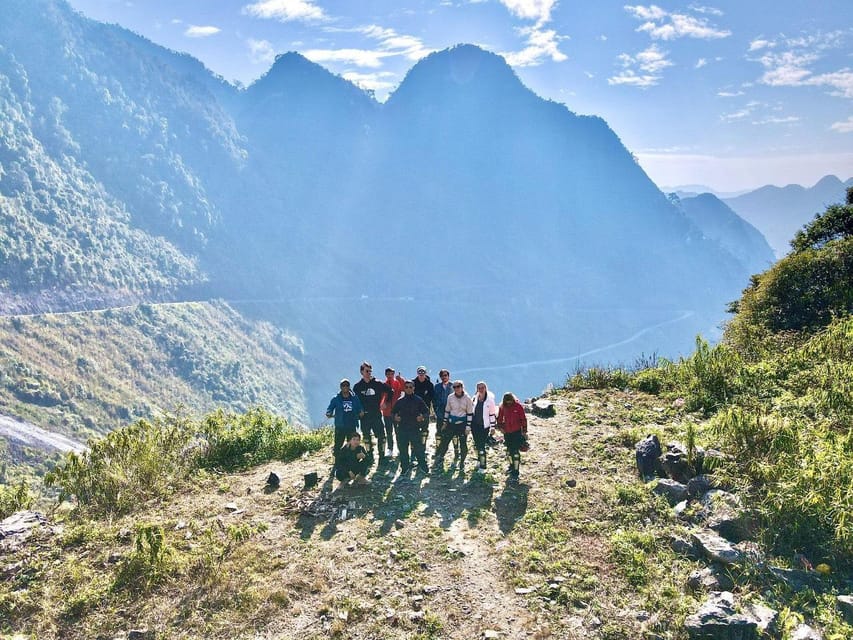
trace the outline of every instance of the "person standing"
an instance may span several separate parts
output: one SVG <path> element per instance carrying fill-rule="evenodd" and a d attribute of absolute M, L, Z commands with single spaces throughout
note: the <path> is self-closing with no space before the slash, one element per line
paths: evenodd
<path fill-rule="evenodd" d="M 385 384 L 392 389 L 392 393 L 384 398 L 381 407 L 387 441 L 387 456 L 393 456 L 395 426 L 392 414 L 393 407 L 404 391 L 404 380 L 400 374 L 395 374 L 394 368 L 388 367 L 385 370 Z"/>
<path fill-rule="evenodd" d="M 349 434 L 358 430 L 359 426 L 359 419 L 363 414 L 363 409 L 359 398 L 351 392 L 350 380 L 344 379 L 340 381 L 340 392 L 331 399 L 325 414 L 327 418 L 334 418 L 334 437 L 333 454 L 336 455 L 348 438 Z"/>
<path fill-rule="evenodd" d="M 372 365 L 365 361 L 360 366 L 361 379 L 354 385 L 353 390 L 360 400 L 363 410 L 361 421 L 362 432 L 365 447 L 368 453 L 368 463 L 372 463 L 373 457 L 373 449 L 372 436 L 376 437 L 378 442 L 379 462 L 383 463 L 386 458 L 385 445 L 385 431 L 381 411 L 381 405 L 383 398 L 393 394 L 393 390 L 384 383 L 377 380 L 372 376 Z"/>
<path fill-rule="evenodd" d="M 510 483 L 518 484 L 520 467 L 520 453 L 527 437 L 527 420 L 524 408 L 511 391 L 504 394 L 497 418 L 497 428 L 503 432 L 510 464 L 508 471 Z"/>
<path fill-rule="evenodd" d="M 489 391 L 485 382 L 481 381 L 476 384 L 476 392 L 472 398 L 474 409 L 471 428 L 471 432 L 478 457 L 478 465 L 477 472 L 483 474 L 486 470 L 486 446 L 489 435 L 494 433 L 496 422 L 496 404 L 494 394 Z"/>
<path fill-rule="evenodd" d="M 411 468 L 410 447 L 412 455 L 418 462 L 418 469 L 428 475 L 425 451 L 421 437 L 421 426 L 429 422 L 429 409 L 423 400 L 414 393 L 414 383 L 407 380 L 404 384 L 404 395 L 396 403 L 392 411 L 394 421 L 397 426 L 397 442 L 401 467 L 401 475 L 408 473 Z"/>
<path fill-rule="evenodd" d="M 436 434 L 440 433 L 444 424 L 444 415 L 446 406 L 447 398 L 453 393 L 452 384 L 450 380 L 450 372 L 446 369 L 439 370 L 439 380 L 434 385 L 433 402 L 436 418 Z"/>
<path fill-rule="evenodd" d="M 422 365 L 417 368 L 417 376 L 413 379 L 414 389 L 414 393 L 422 399 L 428 408 L 434 407 L 434 386 L 428 374 L 425 366 Z M 429 432 L 429 423 L 428 421 L 421 426 L 421 438 L 425 450 Z"/>
<path fill-rule="evenodd" d="M 446 403 L 443 428 L 439 434 L 439 440 L 434 463 L 435 468 L 440 470 L 443 466 L 443 458 L 447 451 L 450 441 L 458 437 L 460 458 L 459 469 L 463 470 L 467 452 L 467 433 L 470 432 L 474 409 L 472 400 L 465 392 L 462 380 L 457 380 L 452 383 L 453 392 L 448 398 Z"/>

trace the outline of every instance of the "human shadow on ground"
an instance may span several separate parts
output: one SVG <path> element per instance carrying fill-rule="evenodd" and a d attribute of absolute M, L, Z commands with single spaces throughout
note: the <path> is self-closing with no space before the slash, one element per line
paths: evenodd
<path fill-rule="evenodd" d="M 508 480 L 501 495 L 494 500 L 494 510 L 498 520 L 498 524 L 501 531 L 505 535 L 511 532 L 517 522 L 526 512 L 528 501 L 529 486 L 525 484 L 512 484 Z"/>

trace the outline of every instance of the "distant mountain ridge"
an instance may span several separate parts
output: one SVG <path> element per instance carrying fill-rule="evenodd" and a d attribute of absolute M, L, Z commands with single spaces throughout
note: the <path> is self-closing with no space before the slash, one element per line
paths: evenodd
<path fill-rule="evenodd" d="M 296 53 L 280 55 L 267 74 L 242 91 L 228 85 L 187 56 L 171 52 L 121 28 L 88 21 L 59 0 L 5 0 L 0 42 L 7 54 L 0 78 L 10 78 L 7 93 L 32 113 L 30 130 L 16 116 L 0 135 L 0 194 L 20 214 L 4 218 L 3 236 L 20 237 L 20 229 L 37 219 L 46 227 L 16 250 L 33 257 L 24 263 L 54 274 L 48 234 L 83 237 L 78 217 L 62 218 L 57 206 L 38 214 L 39 187 L 26 192 L 9 178 L 26 166 L 30 183 L 39 182 L 37 166 L 78 164 L 99 192 L 79 199 L 105 208 L 110 201 L 135 241 L 112 246 L 94 230 L 82 241 L 81 268 L 60 270 L 50 286 L 104 296 L 104 290 L 246 299 L 239 311 L 296 332 L 304 341 L 309 401 L 315 412 L 327 394 L 326 386 L 368 356 L 467 369 L 490 363 L 548 362 L 606 344 L 625 344 L 625 335 L 645 336 L 631 351 L 683 344 L 697 331 L 718 324 L 722 307 L 744 287 L 751 272 L 738 255 L 743 250 L 713 240 L 659 191 L 602 118 L 579 115 L 526 89 L 503 58 L 468 44 L 435 53 L 417 63 L 385 104 Z M 499 368 L 487 372 L 499 386 L 533 390 L 531 380 L 565 375 L 562 364 L 549 369 Z M 42 294 L 46 284 L 11 275 L 0 281 L 0 291 Z M 45 157 L 25 165 L 20 137 L 43 147 Z M 112 254 L 126 270 L 110 279 L 94 268 Z M 681 316 L 693 319 L 666 333 L 645 330 Z M 75 182 L 63 192 L 84 193 Z M 45 182 L 47 194 L 61 191 Z"/>
<path fill-rule="evenodd" d="M 811 187 L 792 184 L 782 187 L 768 185 L 736 197 L 722 199 L 725 203 L 764 234 L 778 256 L 783 256 L 790 251 L 789 241 L 800 228 L 831 204 L 843 202 L 846 188 L 853 185 L 853 177 L 843 182 L 833 174 L 824 177 Z"/>

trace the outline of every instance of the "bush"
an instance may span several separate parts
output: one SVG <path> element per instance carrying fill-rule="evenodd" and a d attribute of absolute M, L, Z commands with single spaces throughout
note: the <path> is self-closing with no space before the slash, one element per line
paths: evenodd
<path fill-rule="evenodd" d="M 590 389 L 599 389 L 614 388 L 623 389 L 628 387 L 631 377 L 629 372 L 625 369 L 620 367 L 614 368 L 600 367 L 589 367 L 585 369 L 579 369 L 573 374 L 568 376 L 564 387 L 571 390 Z"/>
<path fill-rule="evenodd" d="M 201 467 L 231 470 L 259 464 L 272 459 L 291 460 L 305 452 L 318 450 L 330 442 L 329 431 L 298 431 L 290 427 L 284 419 L 270 414 L 262 409 L 255 409 L 241 415 L 221 411 L 208 415 L 202 422 L 201 435 L 208 443 L 207 449 L 198 461 Z"/>
<path fill-rule="evenodd" d="M 22 479 L 17 485 L 0 485 L 0 520 L 4 519 L 17 511 L 29 509 L 34 501 L 34 497 L 30 492 L 27 483 Z"/>
<path fill-rule="evenodd" d="M 634 375 L 631 381 L 631 386 L 636 389 L 643 392 L 656 395 L 660 393 L 664 386 L 665 377 L 662 370 L 655 368 L 651 368 L 640 371 Z"/>

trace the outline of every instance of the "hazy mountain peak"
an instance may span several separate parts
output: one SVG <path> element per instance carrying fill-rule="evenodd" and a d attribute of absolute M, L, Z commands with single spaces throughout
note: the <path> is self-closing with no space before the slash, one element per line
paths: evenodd
<path fill-rule="evenodd" d="M 837 176 L 833 175 L 827 175 L 822 178 L 815 184 L 813 188 L 818 189 L 830 189 L 834 190 L 842 188 L 843 184 Z"/>
<path fill-rule="evenodd" d="M 430 54 L 421 60 L 409 71 L 397 90 L 389 97 L 389 103 L 410 99 L 421 101 L 434 99 L 452 93 L 458 95 L 470 92 L 490 97 L 497 95 L 505 97 L 514 93 L 529 93 L 503 57 L 472 44 L 461 44 Z"/>

